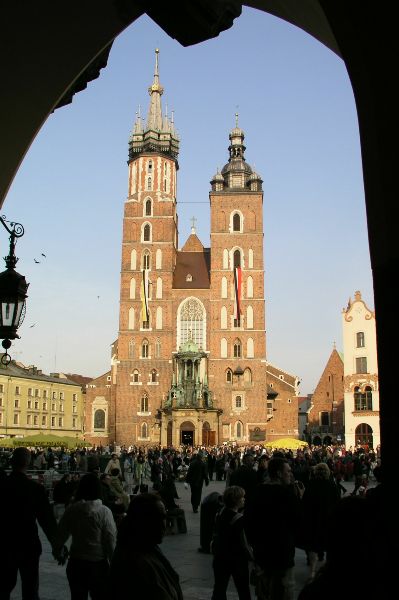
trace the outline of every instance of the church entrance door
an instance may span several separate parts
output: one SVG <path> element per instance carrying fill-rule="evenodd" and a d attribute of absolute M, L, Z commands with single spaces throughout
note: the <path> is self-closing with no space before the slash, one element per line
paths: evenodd
<path fill-rule="evenodd" d="M 195 428 L 192 422 L 186 421 L 181 424 L 180 431 L 180 440 L 181 444 L 193 446 L 195 441 Z"/>

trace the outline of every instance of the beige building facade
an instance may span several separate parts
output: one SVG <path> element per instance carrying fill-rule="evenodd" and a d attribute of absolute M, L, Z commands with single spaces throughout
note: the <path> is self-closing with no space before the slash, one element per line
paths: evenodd
<path fill-rule="evenodd" d="M 345 444 L 347 448 L 361 444 L 375 448 L 380 442 L 379 388 L 376 335 L 376 321 L 375 312 L 368 307 L 362 298 L 360 291 L 356 291 L 353 301 L 350 297 L 347 307 L 342 310 L 342 316 L 344 351 L 344 392 L 345 414 Z"/>
<path fill-rule="evenodd" d="M 20 363 L 12 362 L 6 367 L 0 364 L 0 446 L 2 438 L 19 438 L 40 433 L 64 436 L 75 436 L 81 439 L 84 423 L 84 412 L 81 385 L 69 380 L 63 373 L 53 373 L 47 376 L 34 366 L 26 367 Z"/>

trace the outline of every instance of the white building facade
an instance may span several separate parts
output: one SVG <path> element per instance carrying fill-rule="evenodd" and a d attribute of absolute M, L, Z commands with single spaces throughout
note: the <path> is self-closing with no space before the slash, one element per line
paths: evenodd
<path fill-rule="evenodd" d="M 342 310 L 344 358 L 345 445 L 347 449 L 361 445 L 367 445 L 374 448 L 380 444 L 379 384 L 378 379 L 378 373 L 375 312 L 368 308 L 362 299 L 360 291 L 356 291 L 353 299 L 349 299 L 347 308 Z"/>

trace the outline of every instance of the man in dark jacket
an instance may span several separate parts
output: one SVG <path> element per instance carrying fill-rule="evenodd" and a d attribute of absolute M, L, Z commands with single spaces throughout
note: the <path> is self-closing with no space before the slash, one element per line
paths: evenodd
<path fill-rule="evenodd" d="M 198 513 L 198 508 L 201 501 L 203 482 L 207 486 L 209 485 L 209 481 L 207 467 L 200 453 L 195 453 L 192 458 L 186 477 L 186 482 L 190 485 L 191 491 L 191 502 L 194 513 Z"/>
<path fill-rule="evenodd" d="M 237 486 L 242 487 L 245 491 L 247 503 L 251 501 L 252 495 L 258 483 L 257 472 L 253 469 L 254 463 L 254 456 L 248 453 L 244 455 L 241 466 L 231 473 L 229 483 L 230 486 Z"/>
<path fill-rule="evenodd" d="M 39 585 L 39 561 L 42 548 L 38 533 L 37 521 L 39 523 L 51 545 L 54 543 L 57 524 L 43 485 L 29 479 L 26 473 L 31 461 L 31 454 L 27 448 L 20 447 L 15 449 L 11 461 L 12 473 L 1 482 L 0 493 L 0 513 L 2 517 L 2 543 L 0 549 L 0 563 L 2 567 L 2 576 L 0 580 L 0 598 L 8 599 L 17 582 L 17 573 L 20 572 L 22 587 L 22 600 L 37 600 Z"/>

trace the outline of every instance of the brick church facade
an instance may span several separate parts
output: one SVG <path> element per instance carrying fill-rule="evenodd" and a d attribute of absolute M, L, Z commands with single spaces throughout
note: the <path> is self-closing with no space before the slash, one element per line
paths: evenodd
<path fill-rule="evenodd" d="M 264 442 L 273 438 L 273 434 L 297 436 L 297 403 L 290 400 L 289 418 L 284 412 L 284 427 L 276 427 L 276 416 L 273 410 L 277 395 L 267 384 L 263 247 L 263 201 L 262 180 L 245 160 L 244 132 L 237 126 L 229 133 L 228 162 L 212 179 L 210 194 L 210 249 L 203 246 L 193 226 L 189 237 L 180 250 L 178 245 L 177 182 L 179 139 L 172 120 L 162 112 L 161 97 L 163 90 L 159 80 L 157 50 L 154 81 L 149 89 L 150 103 L 146 125 L 138 115 L 129 143 L 128 194 L 124 208 L 120 300 L 119 335 L 113 346 L 110 372 L 92 381 L 88 386 L 86 410 L 86 438 L 95 443 L 177 446 L 181 444 L 210 445 L 234 441 L 240 444 Z M 292 377 L 292 388 L 286 393 L 297 400 L 296 378 Z"/>

